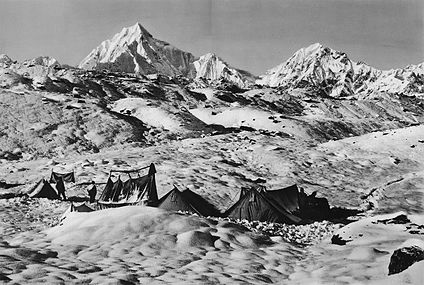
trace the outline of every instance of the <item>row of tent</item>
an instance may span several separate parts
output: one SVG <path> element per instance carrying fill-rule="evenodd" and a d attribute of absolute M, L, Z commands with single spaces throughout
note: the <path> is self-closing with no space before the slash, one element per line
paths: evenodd
<path fill-rule="evenodd" d="M 201 196 L 189 190 L 181 191 L 176 187 L 159 199 L 158 198 L 155 179 L 156 170 L 154 164 L 151 164 L 147 175 L 135 178 L 130 177 L 129 179 L 123 182 L 120 178 L 113 182 L 110 175 L 104 189 L 97 203 L 97 208 L 101 209 L 131 205 L 144 205 L 156 207 L 170 211 L 180 211 L 194 213 L 203 216 L 228 217 L 233 219 L 274 222 L 292 224 L 301 224 L 310 221 L 322 220 L 328 218 L 330 213 L 330 208 L 327 199 L 315 197 L 315 193 L 311 195 L 307 195 L 295 185 L 285 188 L 271 191 L 267 190 L 263 187 L 256 187 L 249 189 L 242 189 L 238 201 L 223 213 Z"/>
<path fill-rule="evenodd" d="M 212 205 L 199 195 L 187 189 L 182 192 L 175 187 L 158 201 L 157 207 L 163 209 L 171 211 L 182 211 L 194 213 L 204 216 L 226 217 L 239 220 L 260 221 L 291 224 L 301 224 L 312 221 L 327 219 L 330 214 L 330 208 L 327 199 L 323 198 L 317 198 L 313 195 L 307 195 L 295 185 L 282 189 L 269 191 L 262 187 L 243 189 L 240 193 L 240 198 L 227 211 L 221 213 Z"/>
<path fill-rule="evenodd" d="M 330 218 L 330 209 L 327 199 L 315 197 L 315 193 L 308 195 L 295 185 L 277 190 L 268 190 L 263 187 L 242 188 L 239 198 L 230 208 L 223 213 L 201 196 L 189 190 L 180 191 L 176 186 L 159 200 L 157 192 L 155 177 L 156 170 L 153 162 L 149 167 L 148 174 L 140 177 L 139 173 L 143 168 L 135 170 L 111 170 L 106 185 L 97 202 L 96 206 L 97 210 L 132 205 L 144 205 L 156 207 L 170 211 L 180 211 L 193 213 L 203 216 L 228 217 L 234 219 L 292 224 L 300 224 Z M 55 199 L 60 199 L 57 192 L 47 180 L 41 180 L 27 195 L 34 198 L 41 197 Z M 74 172 L 61 174 L 53 172 L 49 182 L 54 183 L 60 178 L 67 182 L 75 182 Z M 77 205 L 71 204 L 70 211 L 88 212 L 95 210 L 85 204 Z M 111 177 L 112 172 L 127 173 L 130 178 L 123 182 L 119 176 L 114 182 Z M 131 177 L 130 172 L 137 172 L 138 177 Z"/>

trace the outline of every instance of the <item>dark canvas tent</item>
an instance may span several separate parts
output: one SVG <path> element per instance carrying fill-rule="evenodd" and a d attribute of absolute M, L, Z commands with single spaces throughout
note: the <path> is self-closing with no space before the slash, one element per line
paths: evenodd
<path fill-rule="evenodd" d="M 245 193 L 235 204 L 226 211 L 225 216 L 234 219 L 244 219 L 252 221 L 263 221 L 280 223 L 297 224 L 301 223 L 302 219 L 294 215 L 282 207 L 271 197 L 266 195 L 266 190 L 253 188 L 245 192 Z"/>
<path fill-rule="evenodd" d="M 218 210 L 201 196 L 187 189 L 182 192 L 174 186 L 175 187 L 159 200 L 158 204 L 158 208 L 164 209 L 170 211 L 183 211 L 187 212 L 196 213 L 203 216 L 219 216 L 220 214 Z"/>
<path fill-rule="evenodd" d="M 59 177 L 61 177 L 62 178 L 64 182 L 71 182 L 75 183 L 75 177 L 74 172 L 64 173 L 59 173 L 52 171 L 52 172 L 49 183 L 56 183 Z"/>
<path fill-rule="evenodd" d="M 107 208 L 124 206 L 129 205 L 138 205 L 145 204 L 143 205 L 153 206 L 157 205 L 158 199 L 155 178 L 156 171 L 153 162 L 149 167 L 149 173 L 145 176 L 134 178 L 131 177 L 127 180 L 123 182 L 119 177 L 114 183 L 109 175 L 109 177 L 105 187 L 99 199 L 98 204 L 99 208 Z M 116 172 L 129 173 L 139 170 L 114 170 Z"/>
<path fill-rule="evenodd" d="M 283 209 L 288 212 L 292 214 L 299 213 L 300 209 L 300 200 L 298 187 L 295 185 L 293 185 L 282 189 L 274 190 L 265 190 L 265 194 L 272 202 L 276 206 Z"/>
<path fill-rule="evenodd" d="M 263 188 L 253 188 L 242 194 L 240 199 L 231 208 L 226 211 L 226 216 L 236 219 L 242 219 L 273 222 L 293 224 L 298 224 L 328 218 L 330 209 L 329 208 L 328 201 L 324 198 L 316 198 L 314 194 L 308 196 L 295 185 L 281 189 L 275 190 L 266 190 Z"/>
<path fill-rule="evenodd" d="M 59 199 L 59 196 L 55 189 L 53 188 L 47 180 L 43 179 L 41 179 L 34 187 L 27 192 L 27 195 L 32 198 L 42 198 L 55 199 Z"/>
<path fill-rule="evenodd" d="M 68 208 L 63 214 L 59 220 L 61 222 L 72 212 L 91 212 L 95 210 L 93 209 L 84 203 L 80 204 L 75 204 L 71 202 L 71 204 Z"/>
<path fill-rule="evenodd" d="M 323 198 L 319 198 L 315 197 L 316 192 L 312 193 L 311 195 L 307 195 L 302 188 L 298 189 L 297 185 L 293 185 L 286 188 L 277 190 L 266 191 L 266 194 L 270 197 L 281 207 L 285 209 L 289 212 L 298 216 L 305 220 L 311 220 L 316 221 L 325 219 L 329 217 L 330 209 L 327 199 Z"/>

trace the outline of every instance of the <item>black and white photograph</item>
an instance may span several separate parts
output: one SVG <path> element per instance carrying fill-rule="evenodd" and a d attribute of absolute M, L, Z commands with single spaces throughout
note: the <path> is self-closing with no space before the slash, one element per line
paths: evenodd
<path fill-rule="evenodd" d="M 424 284 L 424 0 L 0 0 L 0 284 L 128 284 L 230 285 L 235 284 L 370 284 L 381 285 Z"/>

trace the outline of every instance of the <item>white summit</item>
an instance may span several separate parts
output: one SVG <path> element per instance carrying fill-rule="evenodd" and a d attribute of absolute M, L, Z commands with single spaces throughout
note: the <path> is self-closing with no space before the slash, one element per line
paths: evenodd
<path fill-rule="evenodd" d="M 257 84 L 273 87 L 285 86 L 291 88 L 301 88 L 311 86 L 319 89 L 327 95 L 332 97 L 347 96 L 362 93 L 368 94 L 374 92 L 384 92 L 413 94 L 422 92 L 423 80 L 423 64 L 410 66 L 403 69 L 397 69 L 386 71 L 379 70 L 361 62 L 355 62 L 349 59 L 345 53 L 326 47 L 318 43 L 316 43 L 299 50 L 285 62 L 269 70 L 256 81 Z"/>
<path fill-rule="evenodd" d="M 205 78 L 214 81 L 224 79 L 237 85 L 240 87 L 246 87 L 251 76 L 248 75 L 247 72 L 236 69 L 230 66 L 215 54 L 213 53 L 207 53 L 201 57 L 193 63 L 195 70 L 196 78 Z"/>
<path fill-rule="evenodd" d="M 84 59 L 80 62 L 79 67 L 83 69 L 105 69 L 113 71 L 119 71 L 145 74 L 158 73 L 170 76 L 187 75 L 191 70 L 190 65 L 194 58 L 192 54 L 181 50 L 172 46 L 166 42 L 154 38 L 139 22 L 134 25 L 123 29 L 111 39 L 105 40 Z"/>

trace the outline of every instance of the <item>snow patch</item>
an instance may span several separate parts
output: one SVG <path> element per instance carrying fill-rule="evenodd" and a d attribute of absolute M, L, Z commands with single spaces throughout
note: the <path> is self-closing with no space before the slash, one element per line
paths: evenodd
<path fill-rule="evenodd" d="M 247 107 L 235 107 L 230 109 L 226 109 L 221 112 L 217 112 L 210 109 L 200 108 L 190 109 L 189 112 L 202 121 L 208 124 L 217 124 L 226 127 L 241 127 L 243 126 L 253 128 L 259 130 L 264 130 L 280 132 L 284 132 L 289 134 L 293 134 L 301 132 L 301 130 L 289 120 L 279 118 L 279 116 L 270 112 Z"/>
<path fill-rule="evenodd" d="M 161 128 L 172 131 L 177 131 L 181 129 L 180 123 L 177 118 L 173 115 L 158 107 L 149 106 L 148 102 L 141 98 L 126 98 L 116 101 L 112 106 L 112 111 L 118 112 L 130 115 L 137 118 L 146 124 L 154 127 Z"/>

